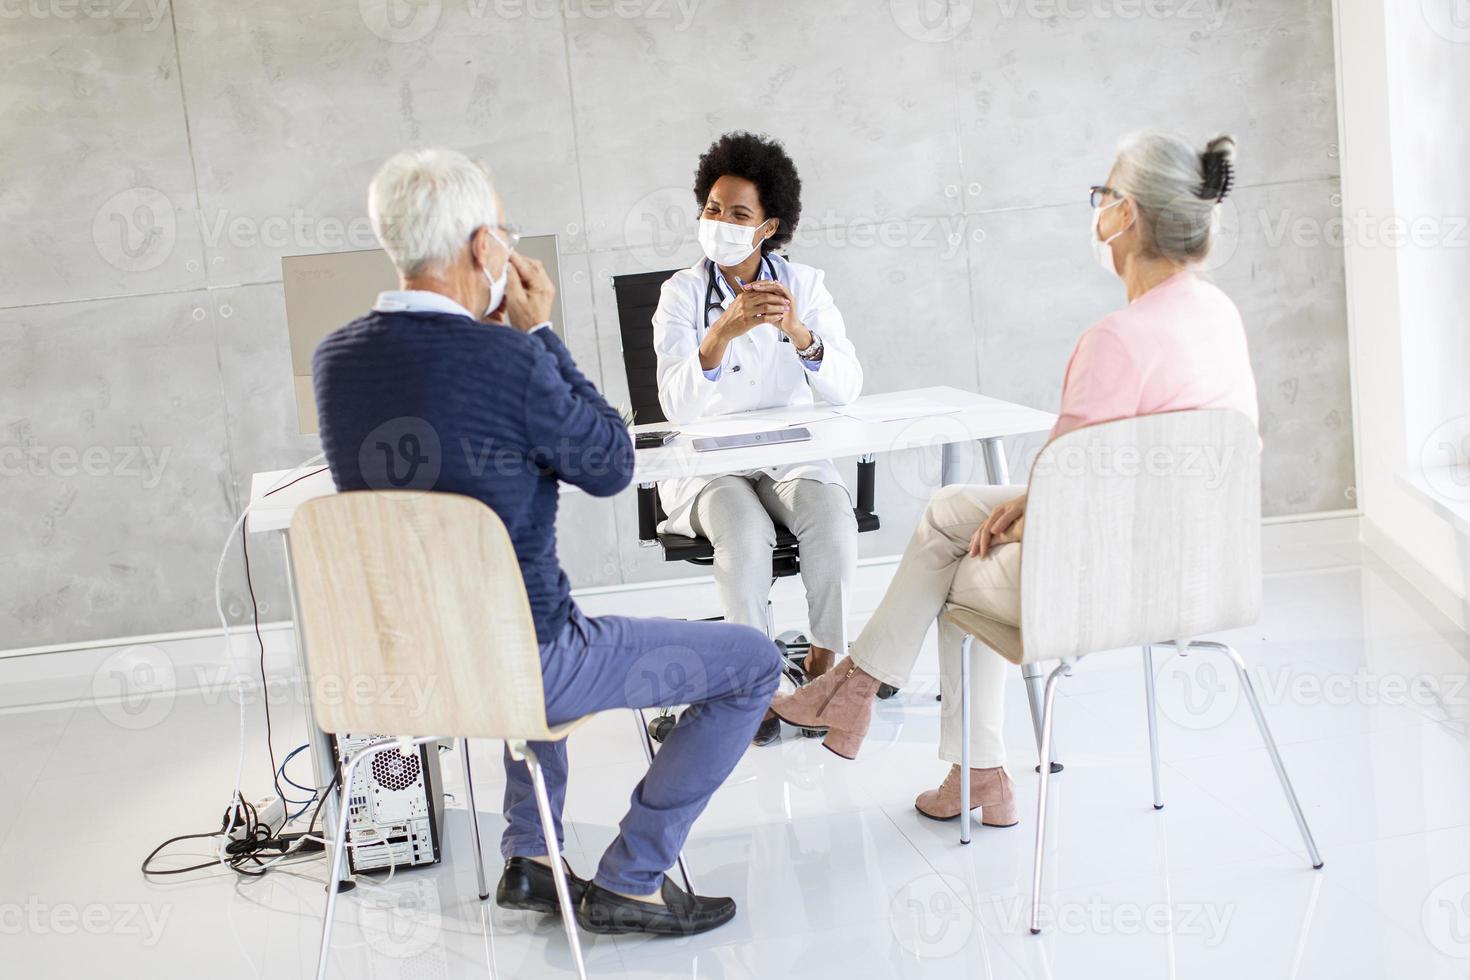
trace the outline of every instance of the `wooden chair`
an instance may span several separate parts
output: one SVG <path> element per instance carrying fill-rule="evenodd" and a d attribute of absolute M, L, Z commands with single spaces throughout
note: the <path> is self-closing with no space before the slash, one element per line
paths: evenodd
<path fill-rule="evenodd" d="M 501 739 L 530 770 L 565 930 L 580 979 L 586 971 L 542 769 L 529 743 L 564 740 L 585 718 L 552 729 L 546 719 L 538 641 L 516 556 L 504 525 L 493 511 L 470 496 L 406 491 L 349 492 L 309 501 L 298 510 L 289 529 L 310 681 L 317 690 L 326 680 L 346 696 L 313 700 L 316 722 L 325 732 L 438 733 L 434 735 L 385 739 L 360 750 L 347 760 L 339 784 L 348 788 L 360 763 L 378 753 L 457 737 L 462 758 L 480 899 L 489 898 L 469 760 L 469 738 Z M 350 803 L 344 796 L 338 808 L 317 977 L 326 976 L 338 886 L 342 878 Z M 399 694 L 410 677 L 426 696 L 412 701 Z"/>
<path fill-rule="evenodd" d="M 961 656 L 962 772 L 969 769 L 970 718 L 969 685 L 971 646 L 976 639 L 1017 665 L 1060 660 L 1047 678 L 1043 696 L 1040 757 L 1050 757 L 1056 688 L 1077 658 L 1092 652 L 1142 646 L 1155 809 L 1162 809 L 1155 687 L 1151 645 L 1172 641 L 1179 652 L 1214 649 L 1232 661 L 1314 868 L 1323 865 L 1241 655 L 1226 644 L 1194 639 L 1208 633 L 1250 625 L 1258 619 L 1261 597 L 1259 436 L 1248 417 L 1230 410 L 1198 410 L 1137 417 L 1074 430 L 1052 441 L 1040 453 L 1031 474 L 1021 560 L 1021 625 L 1012 627 L 958 606 L 947 606 L 944 616 L 964 632 Z M 1031 933 L 1040 932 L 1040 894 L 1050 769 L 1042 766 L 1040 778 L 1033 873 Z M 961 779 L 961 843 L 970 842 L 969 779 Z"/>

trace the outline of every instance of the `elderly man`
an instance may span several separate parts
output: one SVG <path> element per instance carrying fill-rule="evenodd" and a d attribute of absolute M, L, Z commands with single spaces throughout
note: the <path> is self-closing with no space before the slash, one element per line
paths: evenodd
<path fill-rule="evenodd" d="M 411 488 L 469 495 L 497 512 L 512 537 L 538 634 L 548 721 L 554 726 L 606 709 L 691 703 L 632 796 L 631 806 L 591 882 L 571 876 L 579 923 L 591 932 L 691 935 L 726 923 L 736 913 L 733 900 L 689 895 L 664 874 L 674 864 L 692 824 L 749 744 L 778 682 L 779 653 L 761 632 L 738 625 L 583 615 L 573 601 L 556 553 L 555 523 L 560 480 L 600 497 L 616 494 L 631 482 L 634 454 L 625 424 L 578 368 L 548 323 L 555 288 L 539 263 L 514 253 L 517 236 L 503 220 L 499 199 L 484 169 L 451 149 L 424 149 L 402 153 L 385 162 L 370 186 L 369 211 L 376 233 L 400 274 L 402 289 L 381 294 L 371 312 L 328 336 L 314 354 L 314 380 L 322 443 L 339 490 Z M 504 856 L 507 860 L 496 898 L 505 907 L 556 913 L 554 885 L 527 766 L 506 756 Z M 544 766 L 559 838 L 567 772 L 566 743 L 532 746 Z"/>

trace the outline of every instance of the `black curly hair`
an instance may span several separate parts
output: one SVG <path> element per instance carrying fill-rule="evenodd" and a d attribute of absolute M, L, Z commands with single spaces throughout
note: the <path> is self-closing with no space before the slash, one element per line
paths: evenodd
<path fill-rule="evenodd" d="M 794 163 L 778 141 L 747 132 L 732 132 L 722 136 L 700 157 L 695 175 L 694 194 L 697 204 L 702 208 L 714 183 L 722 176 L 738 176 L 755 184 L 765 217 L 780 219 L 777 231 L 763 242 L 763 251 L 768 252 L 790 242 L 799 220 L 801 183 Z"/>

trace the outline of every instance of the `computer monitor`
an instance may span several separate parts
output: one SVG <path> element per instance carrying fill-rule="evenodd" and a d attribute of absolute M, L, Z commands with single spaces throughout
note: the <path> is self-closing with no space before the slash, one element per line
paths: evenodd
<path fill-rule="evenodd" d="M 398 288 L 398 275 L 386 253 L 381 249 L 283 256 L 282 270 L 298 423 L 301 434 L 315 434 L 319 429 L 311 376 L 312 356 L 317 346 L 329 333 L 370 311 L 380 292 Z M 522 237 L 516 251 L 542 262 L 558 291 L 551 315 L 553 330 L 565 341 L 561 302 L 557 240 L 555 235 Z"/>

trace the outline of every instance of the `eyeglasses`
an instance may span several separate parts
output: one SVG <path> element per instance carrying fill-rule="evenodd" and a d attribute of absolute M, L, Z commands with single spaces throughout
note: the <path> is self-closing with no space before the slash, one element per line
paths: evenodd
<path fill-rule="evenodd" d="M 1112 188 L 1102 185 L 1092 185 L 1090 188 L 1089 200 L 1091 208 L 1098 208 L 1104 195 L 1110 196 L 1116 198 L 1122 198 L 1121 194 Z"/>
<path fill-rule="evenodd" d="M 523 236 L 518 226 L 512 225 L 498 224 L 494 226 L 483 226 L 492 233 L 493 237 L 500 239 L 502 244 L 510 251 L 514 251 L 516 246 Z M 471 239 L 473 242 L 473 233 Z"/>
<path fill-rule="evenodd" d="M 506 247 L 513 251 L 523 236 L 518 226 L 501 224 L 495 227 L 502 233 L 504 238 Z"/>

